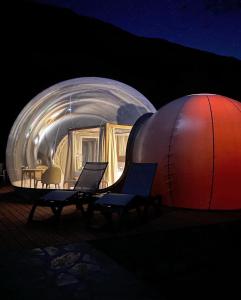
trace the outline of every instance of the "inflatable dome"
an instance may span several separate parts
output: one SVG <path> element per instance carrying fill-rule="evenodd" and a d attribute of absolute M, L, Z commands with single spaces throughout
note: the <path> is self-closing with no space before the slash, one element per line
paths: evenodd
<path fill-rule="evenodd" d="M 158 162 L 158 168 L 153 187 L 153 194 L 162 194 L 164 205 L 186 208 L 218 210 L 241 209 L 241 103 L 232 99 L 223 96 L 210 94 L 197 94 L 183 97 L 168 104 L 152 115 L 144 124 L 139 131 L 135 139 L 132 157 L 133 162 Z"/>
<path fill-rule="evenodd" d="M 8 140 L 6 155 L 7 169 L 12 184 L 16 186 L 41 188 L 41 175 L 45 170 L 53 165 L 58 166 L 61 170 L 61 182 L 59 182 L 61 188 L 71 188 L 76 181 L 86 161 L 108 161 L 108 167 L 105 177 L 104 187 L 110 185 L 117 180 L 123 170 L 125 162 L 125 151 L 128 138 L 132 126 L 139 117 L 148 112 L 156 112 L 155 108 L 143 95 L 133 88 L 123 83 L 111 79 L 91 77 L 73 79 L 61 82 L 50 87 L 34 97 L 22 110 L 12 127 Z"/>

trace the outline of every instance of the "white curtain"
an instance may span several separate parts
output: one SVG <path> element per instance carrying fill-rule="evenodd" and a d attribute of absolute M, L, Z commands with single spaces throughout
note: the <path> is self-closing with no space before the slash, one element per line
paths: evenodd
<path fill-rule="evenodd" d="M 99 139 L 99 128 L 94 128 L 90 129 L 83 129 L 77 130 L 73 132 L 73 153 L 75 160 L 75 172 L 80 172 L 81 169 L 84 165 L 86 161 L 98 161 L 99 157 L 98 152 L 99 145 L 98 147 Z"/>
<path fill-rule="evenodd" d="M 74 163 L 75 165 L 74 159 L 74 155 L 73 138 L 73 131 L 69 131 L 68 136 L 68 147 L 67 154 L 66 165 L 64 179 L 64 183 L 72 181 L 74 179 L 73 177 Z"/>
<path fill-rule="evenodd" d="M 98 161 L 102 162 L 106 162 L 107 161 L 106 152 L 106 128 L 105 126 L 101 126 L 100 128 L 99 137 L 99 151 L 98 155 L 99 155 Z"/>
<path fill-rule="evenodd" d="M 117 152 L 117 144 L 115 132 L 115 127 L 110 125 L 111 124 L 106 124 L 106 157 L 108 164 L 107 170 L 106 173 L 106 179 L 108 183 L 108 185 L 110 185 L 114 183 L 118 177 L 118 173 L 117 171 L 118 167 Z"/>
<path fill-rule="evenodd" d="M 129 135 L 129 133 L 118 133 L 117 137 L 116 135 L 117 143 L 117 156 L 118 164 L 117 171 L 118 175 L 117 176 L 117 180 L 121 176 L 124 170 L 125 164 L 126 152 L 126 148 Z M 120 129 L 119 130 L 120 132 Z"/>
<path fill-rule="evenodd" d="M 98 129 L 82 129 L 74 131 L 69 131 L 67 147 L 67 154 L 65 171 L 64 182 L 71 182 L 77 177 L 86 161 L 93 161 L 108 162 L 108 166 L 103 179 L 103 186 L 109 186 L 115 182 L 120 176 L 123 170 L 125 163 L 126 147 L 129 134 L 131 127 L 107 123 Z M 124 131 L 122 133 L 122 126 Z"/>
<path fill-rule="evenodd" d="M 63 174 L 65 173 L 66 165 L 67 156 L 68 148 L 68 136 L 66 135 L 61 141 L 58 146 L 55 153 L 54 154 L 53 160 L 54 164 L 60 167 Z"/>
<path fill-rule="evenodd" d="M 117 142 L 118 152 L 118 156 L 123 157 L 125 157 L 126 153 L 126 148 L 129 135 L 129 133 L 127 134 L 118 134 L 117 137 Z"/>
<path fill-rule="evenodd" d="M 73 142 L 72 148 L 73 146 L 73 153 L 72 151 L 73 159 L 73 168 L 72 172 L 73 176 L 78 176 L 83 164 L 82 153 L 82 143 L 81 132 L 83 132 L 79 130 L 77 131 L 73 131 L 73 135 L 72 137 L 73 139 L 72 144 Z"/>
<path fill-rule="evenodd" d="M 91 129 L 83 129 L 73 130 L 69 131 L 68 138 L 68 146 L 66 164 L 65 171 L 65 175 L 64 182 L 70 182 L 74 180 L 80 175 L 81 169 L 84 165 L 86 161 L 98 161 L 98 150 L 99 128 L 93 128 Z"/>
<path fill-rule="evenodd" d="M 98 139 L 94 138 L 83 138 L 82 141 L 82 152 L 83 162 L 96 162 L 98 158 Z"/>

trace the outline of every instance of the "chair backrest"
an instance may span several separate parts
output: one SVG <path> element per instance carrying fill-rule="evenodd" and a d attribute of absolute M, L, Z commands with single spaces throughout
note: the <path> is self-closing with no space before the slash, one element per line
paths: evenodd
<path fill-rule="evenodd" d="M 105 171 L 108 164 L 107 162 L 86 162 L 84 167 L 74 187 L 74 190 L 77 190 L 83 192 L 95 192 L 99 189 L 99 185 L 103 176 Z"/>
<path fill-rule="evenodd" d="M 149 196 L 151 191 L 152 185 L 156 171 L 157 167 L 157 163 L 131 163 L 128 168 L 127 173 L 124 184 L 122 189 L 122 193 L 127 194 L 132 194 L 141 196 L 145 197 Z"/>
<path fill-rule="evenodd" d="M 47 184 L 59 184 L 61 181 L 61 169 L 59 167 L 55 166 L 51 166 L 42 174 L 41 181 L 42 183 Z"/>

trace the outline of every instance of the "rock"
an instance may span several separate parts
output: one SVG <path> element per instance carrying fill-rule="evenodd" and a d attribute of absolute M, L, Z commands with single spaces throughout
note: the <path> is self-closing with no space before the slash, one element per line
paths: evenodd
<path fill-rule="evenodd" d="M 58 270 L 58 269 L 71 267 L 72 265 L 78 261 L 80 257 L 80 253 L 69 252 L 63 255 L 59 256 L 52 260 L 50 264 L 52 269 Z"/>

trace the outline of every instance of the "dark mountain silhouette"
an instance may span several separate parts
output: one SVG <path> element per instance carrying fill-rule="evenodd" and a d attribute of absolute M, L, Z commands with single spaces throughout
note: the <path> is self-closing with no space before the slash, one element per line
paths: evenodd
<path fill-rule="evenodd" d="M 209 92 L 228 96 L 241 101 L 239 80 L 241 72 L 241 61 L 230 57 L 224 57 L 171 43 L 164 40 L 143 38 L 135 36 L 111 25 L 91 18 L 79 16 L 68 10 L 34 3 L 27 1 L 20 1 L 10 13 L 5 24 L 6 40 L 3 41 L 5 62 L 6 67 L 3 71 L 5 75 L 4 88 L 6 92 L 7 123 L 2 120 L 0 125 L 3 130 L 2 136 L 3 140 L 1 151 L 1 160 L 3 160 L 8 134 L 14 121 L 21 110 L 36 94 L 55 83 L 72 78 L 85 76 L 106 77 L 121 81 L 135 88 L 145 95 L 157 108 L 177 98 L 187 94 Z"/>

